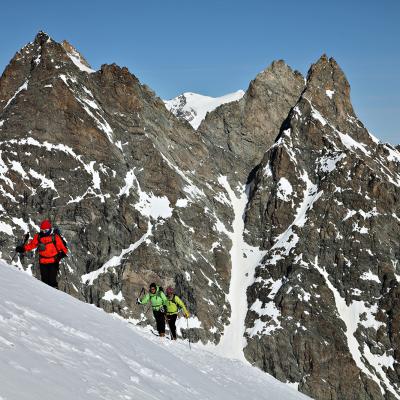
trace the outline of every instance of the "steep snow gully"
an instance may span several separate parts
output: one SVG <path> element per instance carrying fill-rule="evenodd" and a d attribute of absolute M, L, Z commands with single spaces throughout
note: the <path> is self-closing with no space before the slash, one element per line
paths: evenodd
<path fill-rule="evenodd" d="M 230 252 L 232 269 L 231 270 L 231 278 L 228 299 L 231 309 L 230 324 L 226 327 L 220 343 L 217 347 L 218 353 L 225 356 L 246 362 L 243 352 L 246 342 L 244 337 L 245 327 L 245 318 L 248 310 L 247 297 L 247 289 L 254 281 L 255 268 L 266 253 L 255 247 L 249 246 L 244 240 L 244 214 L 248 202 L 248 198 L 245 186 L 238 187 L 239 196 L 236 195 L 225 176 L 220 176 L 218 181 L 227 192 L 234 214 L 234 218 L 231 231 L 227 230 L 225 232 L 232 241 L 232 247 Z"/>
<path fill-rule="evenodd" d="M 116 315 L 107 314 L 102 310 L 77 300 L 60 291 L 54 290 L 27 274 L 0 261 L 0 400 L 92 400 L 138 399 L 147 400 L 189 399 L 194 400 L 227 400 L 255 398 L 260 399 L 298 400 L 308 398 L 261 371 L 237 360 L 231 360 L 215 355 L 199 344 L 194 344 L 191 351 L 186 342 L 164 340 L 149 334 L 148 330 L 131 325 Z"/>

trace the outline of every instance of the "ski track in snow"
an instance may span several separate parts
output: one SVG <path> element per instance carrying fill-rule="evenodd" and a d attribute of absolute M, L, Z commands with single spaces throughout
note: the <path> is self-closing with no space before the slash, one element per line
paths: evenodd
<path fill-rule="evenodd" d="M 0 262 L 0 280 L 2 287 L 0 298 L 0 398 L 4 400 L 113 400 L 117 399 L 132 400 L 173 400 L 180 399 L 203 400 L 221 400 L 264 399 L 297 400 L 309 398 L 259 370 L 239 361 L 226 359 L 212 353 L 200 344 L 192 344 L 191 351 L 186 341 L 171 342 L 151 335 L 148 330 L 131 325 L 117 316 L 108 314 L 94 306 L 83 303 L 64 293 L 51 288 L 15 268 Z"/>

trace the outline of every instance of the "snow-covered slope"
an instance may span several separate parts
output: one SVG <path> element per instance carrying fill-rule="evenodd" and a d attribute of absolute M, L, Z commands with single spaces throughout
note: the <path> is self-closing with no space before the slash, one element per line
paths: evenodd
<path fill-rule="evenodd" d="M 192 399 L 243 399 L 247 398 L 292 400 L 308 398 L 257 369 L 238 361 L 229 360 L 215 355 L 198 345 L 193 345 L 190 351 L 187 342 L 163 340 L 140 328 L 134 326 L 93 306 L 80 302 L 64 293 L 51 289 L 28 275 L 0 261 L 0 396 L 1 400 L 106 399 Z"/>
<path fill-rule="evenodd" d="M 166 108 L 179 118 L 185 119 L 192 125 L 194 129 L 197 129 L 201 122 L 205 117 L 207 113 L 212 111 L 222 104 L 228 103 L 239 100 L 242 98 L 245 92 L 242 89 L 237 91 L 220 97 L 215 98 L 194 93 L 186 92 L 175 98 L 170 100 L 164 101 Z"/>

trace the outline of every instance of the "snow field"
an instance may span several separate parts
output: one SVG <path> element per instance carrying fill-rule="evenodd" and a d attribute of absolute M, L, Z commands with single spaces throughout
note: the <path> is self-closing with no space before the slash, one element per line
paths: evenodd
<path fill-rule="evenodd" d="M 179 340 L 174 342 L 156 337 L 116 316 L 107 314 L 98 308 L 81 302 L 34 279 L 27 274 L 0 261 L 0 280 L 2 288 L 0 298 L 0 399 L 5 400 L 71 400 L 99 400 L 130 399 L 153 400 L 178 399 L 203 400 L 207 399 L 230 400 L 251 398 L 292 400 L 308 398 L 259 370 L 239 361 L 226 359 L 211 353 L 199 344 L 193 344 L 190 351 L 187 342 Z"/>

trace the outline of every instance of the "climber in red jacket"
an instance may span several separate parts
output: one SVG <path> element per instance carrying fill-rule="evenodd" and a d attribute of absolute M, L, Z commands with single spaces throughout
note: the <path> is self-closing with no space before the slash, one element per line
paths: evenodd
<path fill-rule="evenodd" d="M 36 234 L 30 242 L 24 245 L 20 245 L 15 248 L 17 252 L 21 253 L 38 248 L 39 258 L 39 263 L 42 283 L 43 282 L 52 287 L 58 288 L 57 277 L 59 269 L 59 264 L 62 258 L 66 257 L 68 250 L 61 235 L 53 229 L 50 220 L 44 220 L 40 226 L 40 232 Z"/>

